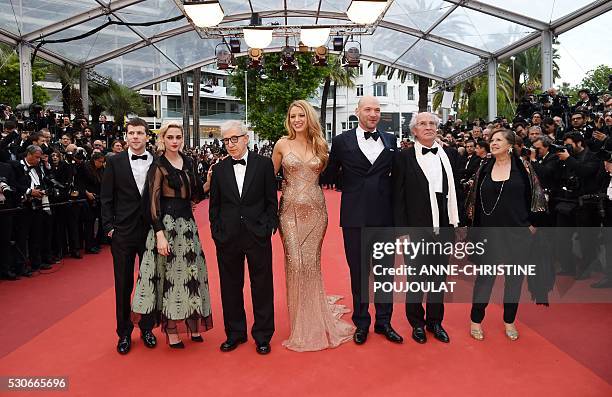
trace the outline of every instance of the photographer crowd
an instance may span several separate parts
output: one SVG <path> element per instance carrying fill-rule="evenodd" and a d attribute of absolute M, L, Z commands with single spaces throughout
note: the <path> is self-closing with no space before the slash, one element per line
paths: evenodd
<path fill-rule="evenodd" d="M 48 271 L 64 257 L 82 259 L 83 255 L 98 254 L 102 245 L 108 242 L 101 229 L 100 196 L 100 186 L 107 158 L 125 150 L 126 144 L 123 139 L 123 127 L 107 121 L 105 115 L 101 116 L 96 126 L 90 126 L 85 120 L 77 119 L 71 121 L 69 117 L 57 117 L 51 112 L 36 111 L 28 117 L 13 113 L 9 106 L 1 106 L 2 135 L 0 141 L 0 239 L 0 279 L 16 280 L 22 277 L 30 277 L 37 272 Z M 185 152 L 195 160 L 200 178 L 205 179 L 209 167 L 225 155 L 219 141 Z M 155 140 L 152 135 L 147 149 L 153 153 Z"/>

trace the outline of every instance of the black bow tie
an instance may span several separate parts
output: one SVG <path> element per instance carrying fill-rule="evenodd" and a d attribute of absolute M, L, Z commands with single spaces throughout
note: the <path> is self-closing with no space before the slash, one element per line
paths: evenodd
<path fill-rule="evenodd" d="M 137 155 L 133 154 L 131 157 L 131 160 L 144 160 L 146 161 L 148 157 L 145 153 L 145 155 Z"/>
<path fill-rule="evenodd" d="M 379 132 L 377 131 L 372 132 L 364 131 L 364 136 L 366 140 L 371 138 L 376 141 L 378 140 L 379 136 Z"/>
<path fill-rule="evenodd" d="M 232 161 L 232 165 L 235 165 L 240 164 L 244 166 L 246 166 L 246 161 L 244 159 L 236 160 L 232 158 L 231 161 Z"/>
<path fill-rule="evenodd" d="M 433 153 L 435 156 L 437 153 L 438 149 L 437 147 L 431 148 L 422 147 L 422 154 L 425 155 L 429 152 Z"/>

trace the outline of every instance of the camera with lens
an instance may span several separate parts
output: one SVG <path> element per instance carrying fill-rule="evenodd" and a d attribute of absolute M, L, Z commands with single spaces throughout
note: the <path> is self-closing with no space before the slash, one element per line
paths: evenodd
<path fill-rule="evenodd" d="M 554 143 L 556 144 L 551 144 L 549 147 L 549 151 L 552 155 L 553 154 L 559 153 L 565 151 L 566 149 L 571 156 L 573 153 L 573 149 L 572 145 L 569 144 L 565 145 L 558 144 Z"/>
<path fill-rule="evenodd" d="M 523 147 L 520 151 L 520 156 L 523 157 L 530 157 L 531 155 L 531 150 L 527 148 Z"/>
<path fill-rule="evenodd" d="M 62 183 L 58 182 L 56 179 L 48 177 L 43 178 L 43 183 L 48 196 L 55 201 L 60 201 L 64 195 L 65 187 Z"/>
<path fill-rule="evenodd" d="M 8 185 L 8 181 L 6 177 L 0 177 L 0 192 L 4 194 L 5 194 L 9 192 L 14 192 L 13 188 L 12 187 Z"/>

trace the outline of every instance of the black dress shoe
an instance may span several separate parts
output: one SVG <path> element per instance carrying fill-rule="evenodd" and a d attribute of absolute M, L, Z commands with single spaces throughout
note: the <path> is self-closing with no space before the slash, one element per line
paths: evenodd
<path fill-rule="evenodd" d="M 28 270 L 23 271 L 20 275 L 21 276 L 29 278 L 33 276 L 32 271 Z"/>
<path fill-rule="evenodd" d="M 199 336 L 191 336 L 191 340 L 194 342 L 196 342 L 200 343 L 204 341 L 201 335 L 197 335 Z"/>
<path fill-rule="evenodd" d="M 575 276 L 574 279 L 577 280 L 586 280 L 590 278 L 591 276 L 590 272 L 585 272 L 587 271 L 580 273 Z"/>
<path fill-rule="evenodd" d="M 247 340 L 246 338 L 242 338 L 240 339 L 228 339 L 220 345 L 220 350 L 224 352 L 228 352 L 234 350 L 240 344 L 244 344 Z"/>
<path fill-rule="evenodd" d="M 80 251 L 75 251 L 70 254 L 71 257 L 77 259 L 82 259 L 82 255 L 81 255 Z"/>
<path fill-rule="evenodd" d="M 117 345 L 117 352 L 123 355 L 127 354 L 130 350 L 131 346 L 131 337 L 129 336 L 125 336 L 120 338 Z"/>
<path fill-rule="evenodd" d="M 181 341 L 178 342 L 173 344 L 169 344 L 169 347 L 175 349 L 184 349 L 185 347 L 184 343 Z"/>
<path fill-rule="evenodd" d="M 392 328 L 390 324 L 387 324 L 387 325 L 380 327 L 375 326 L 374 329 L 375 333 L 383 335 L 385 335 L 386 339 L 394 343 L 403 343 L 403 338 Z"/>
<path fill-rule="evenodd" d="M 53 267 L 50 264 L 44 263 L 39 267 L 39 270 L 49 270 Z"/>
<path fill-rule="evenodd" d="M 591 288 L 612 288 L 612 279 L 608 278 L 603 278 L 603 279 L 595 283 L 591 284 Z"/>
<path fill-rule="evenodd" d="M 417 343 L 422 344 L 426 343 L 427 339 L 426 332 L 425 334 L 425 329 L 422 327 L 414 327 L 412 333 L 412 337 Z"/>
<path fill-rule="evenodd" d="M 361 345 L 365 343 L 367 341 L 368 331 L 367 329 L 363 329 L 357 328 L 355 332 L 353 337 L 354 341 L 357 345 Z"/>
<path fill-rule="evenodd" d="M 92 249 L 88 249 L 87 248 L 86 253 L 91 254 L 99 254 L 100 252 L 100 250 L 95 248 L 90 248 Z"/>
<path fill-rule="evenodd" d="M 153 348 L 156 346 L 157 342 L 155 335 L 153 334 L 151 330 L 143 330 L 141 333 L 141 338 L 143 341 L 145 346 L 149 348 Z"/>
<path fill-rule="evenodd" d="M 450 339 L 447 333 L 441 325 L 442 324 L 435 324 L 431 325 L 427 325 L 426 327 L 427 331 L 431 332 L 433 333 L 435 338 L 440 341 L 445 343 L 449 343 Z"/>
<path fill-rule="evenodd" d="M 257 344 L 256 348 L 256 352 L 259 354 L 264 355 L 269 354 L 271 351 L 271 347 L 269 343 L 270 342 L 263 342 L 265 343 Z"/>
<path fill-rule="evenodd" d="M 18 280 L 19 278 L 16 274 L 11 271 L 7 271 L 6 273 L 2 275 L 2 279 L 12 281 Z"/>

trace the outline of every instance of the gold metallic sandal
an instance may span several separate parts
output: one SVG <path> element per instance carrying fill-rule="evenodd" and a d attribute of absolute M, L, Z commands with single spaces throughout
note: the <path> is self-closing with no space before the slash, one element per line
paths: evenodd
<path fill-rule="evenodd" d="M 519 335 L 518 330 L 514 329 L 510 329 L 506 328 L 505 331 L 506 336 L 512 341 L 516 341 L 519 337 Z"/>
<path fill-rule="evenodd" d="M 484 333 L 482 329 L 476 329 L 470 328 L 470 336 L 474 339 L 479 341 L 483 341 L 484 339 Z"/>

